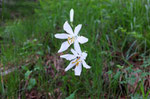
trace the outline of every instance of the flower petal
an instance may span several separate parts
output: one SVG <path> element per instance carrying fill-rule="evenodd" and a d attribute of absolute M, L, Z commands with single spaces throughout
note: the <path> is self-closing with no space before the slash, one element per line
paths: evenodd
<path fill-rule="evenodd" d="M 72 8 L 70 11 L 70 22 L 73 22 L 74 12 L 74 10 Z"/>
<path fill-rule="evenodd" d="M 70 36 L 67 34 L 63 33 L 61 34 L 55 34 L 55 38 L 62 39 L 66 39 Z"/>
<path fill-rule="evenodd" d="M 76 58 L 76 56 L 71 54 L 67 54 L 59 56 L 62 58 L 65 58 L 67 60 L 71 60 Z"/>
<path fill-rule="evenodd" d="M 75 70 L 75 74 L 76 76 L 80 76 L 82 69 L 81 62 L 77 65 L 79 66 L 76 66 L 74 72 Z"/>
<path fill-rule="evenodd" d="M 75 67 L 75 63 L 72 63 L 76 60 L 72 60 L 74 61 L 71 61 L 69 65 L 65 68 L 65 71 L 67 71 L 73 67 L 74 65 Z"/>
<path fill-rule="evenodd" d="M 78 35 L 79 31 L 81 30 L 82 24 L 79 24 L 79 25 L 75 27 L 75 32 L 74 30 L 75 35 Z"/>
<path fill-rule="evenodd" d="M 78 36 L 78 38 L 77 39 L 79 43 L 83 44 L 87 42 L 88 40 L 89 39 L 83 36 Z"/>
<path fill-rule="evenodd" d="M 82 53 L 82 58 L 85 60 L 87 56 L 87 53 L 85 52 Z"/>
<path fill-rule="evenodd" d="M 80 46 L 77 40 L 74 42 L 74 47 L 76 52 L 80 54 L 82 53 L 81 50 Z"/>
<path fill-rule="evenodd" d="M 74 35 L 73 32 L 72 28 L 71 27 L 68 22 L 67 20 L 66 22 L 65 22 L 63 27 L 66 32 L 72 35 Z"/>
<path fill-rule="evenodd" d="M 71 49 L 71 51 L 76 57 L 78 55 L 76 51 L 73 49 Z"/>
<path fill-rule="evenodd" d="M 85 69 L 90 69 L 92 67 L 88 65 L 87 64 L 83 59 L 82 61 L 83 67 L 87 68 Z"/>
<path fill-rule="evenodd" d="M 59 53 L 64 51 L 68 49 L 70 45 L 68 42 L 69 41 L 66 41 L 62 43 L 60 48 L 58 52 Z"/>

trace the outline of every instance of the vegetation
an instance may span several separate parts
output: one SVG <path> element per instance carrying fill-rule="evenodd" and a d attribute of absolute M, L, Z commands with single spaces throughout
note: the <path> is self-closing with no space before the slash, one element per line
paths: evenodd
<path fill-rule="evenodd" d="M 121 98 L 128 99 L 128 98 L 135 99 L 146 99 L 150 98 L 150 71 L 149 67 L 150 65 L 150 17 L 150 0 L 75 0 L 53 0 L 25 1 L 22 0 L 19 2 L 14 1 L 12 5 L 4 3 L 2 11 L 0 34 L 0 76 L 0 97 L 4 98 L 20 98 L 27 99 L 25 98 L 33 99 L 44 98 L 42 99 L 56 98 L 61 99 L 65 98 L 69 99 L 78 98 L 85 98 L 117 99 Z M 90 70 L 83 69 L 82 73 L 80 77 L 75 76 L 71 70 L 64 72 L 65 68 L 69 62 L 62 59 L 58 56 L 65 53 L 56 54 L 60 46 L 61 42 L 54 37 L 55 34 L 64 32 L 63 27 L 64 22 L 69 19 L 69 12 L 72 7 L 75 12 L 74 26 L 80 23 L 83 25 L 80 33 L 89 39 L 89 42 L 80 48 L 87 50 L 88 54 L 86 62 L 91 66 Z"/>

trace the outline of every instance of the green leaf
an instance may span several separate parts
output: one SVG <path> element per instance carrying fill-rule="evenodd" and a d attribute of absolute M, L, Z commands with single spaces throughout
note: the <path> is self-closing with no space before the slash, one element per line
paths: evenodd
<path fill-rule="evenodd" d="M 27 89 L 30 90 L 36 85 L 36 80 L 33 78 L 32 77 L 29 81 L 29 83 Z"/>
<path fill-rule="evenodd" d="M 44 55 L 43 51 L 39 51 L 37 52 L 35 53 L 42 56 L 43 55 Z"/>
<path fill-rule="evenodd" d="M 110 69 L 107 73 L 110 75 L 111 73 L 112 75 L 112 71 Z"/>
<path fill-rule="evenodd" d="M 50 55 L 50 53 L 51 49 L 49 48 L 51 47 L 47 46 L 47 50 Z"/>
<path fill-rule="evenodd" d="M 134 85 L 136 81 L 137 78 L 133 75 L 128 79 L 128 83 L 132 85 Z"/>
<path fill-rule="evenodd" d="M 119 79 L 119 78 L 121 74 L 121 72 L 119 71 L 114 75 L 114 79 L 117 79 L 115 80 Z"/>
<path fill-rule="evenodd" d="M 124 66 L 118 65 L 116 66 L 120 69 L 123 69 Z"/>
<path fill-rule="evenodd" d="M 25 74 L 25 79 L 26 81 L 29 77 L 29 75 L 33 72 L 28 70 Z"/>
<path fill-rule="evenodd" d="M 75 90 L 71 95 L 65 98 L 66 99 L 75 99 L 75 95 L 77 90 Z"/>
<path fill-rule="evenodd" d="M 133 72 L 135 73 L 141 73 L 143 71 L 139 69 L 135 71 Z"/>
<path fill-rule="evenodd" d="M 24 70 L 28 71 L 28 68 L 29 67 L 25 66 L 20 67 Z"/>

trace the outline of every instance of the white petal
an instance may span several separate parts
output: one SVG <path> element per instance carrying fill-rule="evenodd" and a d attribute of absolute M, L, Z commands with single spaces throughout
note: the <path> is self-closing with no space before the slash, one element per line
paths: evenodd
<path fill-rule="evenodd" d="M 74 65 L 75 67 L 75 63 L 72 63 L 76 60 L 72 60 L 74 61 L 71 61 L 69 65 L 65 68 L 65 71 L 67 71 L 73 67 Z"/>
<path fill-rule="evenodd" d="M 70 11 L 70 22 L 73 22 L 74 12 L 74 10 L 72 8 Z"/>
<path fill-rule="evenodd" d="M 72 35 L 73 35 L 73 31 L 71 27 L 67 21 L 65 22 L 63 27 L 66 32 Z"/>
<path fill-rule="evenodd" d="M 88 53 L 84 52 L 82 54 L 82 59 L 84 59 L 85 60 L 87 56 L 87 54 Z"/>
<path fill-rule="evenodd" d="M 75 27 L 75 32 L 74 30 L 75 35 L 78 35 L 79 31 L 81 30 L 82 24 L 79 24 L 79 25 Z"/>
<path fill-rule="evenodd" d="M 71 49 L 71 51 L 76 57 L 78 55 L 76 51 L 73 49 Z"/>
<path fill-rule="evenodd" d="M 77 40 L 74 42 L 74 47 L 76 52 L 80 54 L 82 53 L 81 50 L 80 46 Z"/>
<path fill-rule="evenodd" d="M 67 50 L 70 45 L 68 42 L 69 41 L 66 41 L 62 43 L 61 46 L 61 47 L 58 52 L 59 53 L 64 51 Z"/>
<path fill-rule="evenodd" d="M 67 54 L 59 56 L 62 58 L 65 58 L 67 60 L 71 60 L 76 58 L 76 56 L 71 54 Z"/>
<path fill-rule="evenodd" d="M 82 61 L 83 67 L 87 68 L 85 69 L 90 69 L 92 67 L 88 65 L 87 64 L 83 59 Z"/>
<path fill-rule="evenodd" d="M 83 36 L 78 36 L 78 38 L 77 39 L 79 43 L 83 44 L 87 42 L 88 40 L 89 39 Z"/>
<path fill-rule="evenodd" d="M 55 34 L 55 38 L 62 39 L 66 39 L 70 36 L 67 34 L 63 33 L 61 34 Z"/>
<path fill-rule="evenodd" d="M 79 66 L 76 66 L 74 72 L 75 70 L 75 74 L 76 76 L 80 76 L 82 69 L 81 62 L 77 65 Z"/>

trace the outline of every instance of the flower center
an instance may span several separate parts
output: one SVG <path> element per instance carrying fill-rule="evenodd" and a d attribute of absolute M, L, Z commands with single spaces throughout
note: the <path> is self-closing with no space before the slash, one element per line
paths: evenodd
<path fill-rule="evenodd" d="M 72 62 L 73 65 L 75 62 L 77 67 L 81 61 L 79 61 L 80 57 L 75 60 L 77 61 Z"/>
<path fill-rule="evenodd" d="M 68 44 L 72 44 L 75 40 L 75 38 L 74 37 L 70 38 L 72 37 L 68 37 Z"/>

